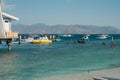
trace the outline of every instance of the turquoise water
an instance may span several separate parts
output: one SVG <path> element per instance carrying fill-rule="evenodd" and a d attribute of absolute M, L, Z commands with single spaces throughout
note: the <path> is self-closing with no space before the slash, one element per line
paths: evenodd
<path fill-rule="evenodd" d="M 92 38 L 84 44 L 72 43 L 74 44 L 67 44 L 68 41 L 71 41 L 72 38 L 74 42 L 75 40 L 79 39 L 75 36 L 76 37 L 68 38 L 62 38 L 63 41 L 61 42 L 55 42 L 51 44 L 26 44 L 20 44 L 22 45 L 14 44 L 12 46 L 12 51 L 7 51 L 7 47 L 0 47 L 0 79 L 3 80 L 34 80 L 35 78 L 39 78 L 49 76 L 63 74 L 76 73 L 98 70 L 111 68 L 118 67 L 120 66 L 120 40 L 118 36 L 115 40 L 114 38 L 116 44 L 112 49 L 111 46 L 111 41 L 110 39 L 104 40 L 97 40 L 93 38 Z M 105 44 L 107 45 L 102 45 L 103 42 L 107 43 Z"/>

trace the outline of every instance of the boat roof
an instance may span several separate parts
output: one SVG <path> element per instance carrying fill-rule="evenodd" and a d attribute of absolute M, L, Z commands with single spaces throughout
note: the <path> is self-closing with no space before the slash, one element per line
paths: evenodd
<path fill-rule="evenodd" d="M 2 12 L 3 18 L 8 19 L 15 21 L 18 21 L 20 19 L 16 17 L 9 14 L 3 12 L 3 14 Z"/>

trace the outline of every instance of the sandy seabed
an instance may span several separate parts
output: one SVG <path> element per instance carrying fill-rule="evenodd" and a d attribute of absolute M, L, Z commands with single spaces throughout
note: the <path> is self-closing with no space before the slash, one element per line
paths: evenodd
<path fill-rule="evenodd" d="M 93 80 L 93 77 L 98 77 L 99 78 L 103 77 L 108 78 L 112 78 L 112 80 L 120 80 L 120 68 L 112 68 L 114 69 L 109 69 L 94 71 L 90 71 L 89 73 L 87 72 L 80 73 L 68 74 L 53 76 L 46 77 L 42 78 L 36 79 L 34 80 Z"/>

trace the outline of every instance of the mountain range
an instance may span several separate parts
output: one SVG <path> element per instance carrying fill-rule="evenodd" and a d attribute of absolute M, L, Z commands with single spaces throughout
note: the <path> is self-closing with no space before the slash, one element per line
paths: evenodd
<path fill-rule="evenodd" d="M 120 29 L 115 27 L 109 26 L 102 26 L 88 25 L 77 25 L 79 24 L 71 25 L 60 25 L 62 24 L 56 25 L 47 25 L 42 23 L 38 23 L 38 24 L 29 25 L 19 24 L 13 24 L 12 27 L 12 31 L 15 31 L 20 33 L 21 34 L 120 34 Z"/>

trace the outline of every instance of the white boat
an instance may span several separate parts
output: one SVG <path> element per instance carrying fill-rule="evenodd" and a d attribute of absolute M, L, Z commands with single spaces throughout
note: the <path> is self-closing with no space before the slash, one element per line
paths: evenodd
<path fill-rule="evenodd" d="M 91 35 L 83 35 L 82 39 L 86 39 L 84 40 L 89 39 L 89 36 Z"/>
<path fill-rule="evenodd" d="M 104 39 L 108 38 L 108 35 L 107 35 L 101 34 L 103 35 L 100 35 L 96 38 L 99 39 Z"/>
<path fill-rule="evenodd" d="M 22 43 L 31 43 L 33 39 L 34 41 L 34 38 L 30 37 L 26 38 L 28 39 L 22 39 Z"/>
<path fill-rule="evenodd" d="M 61 36 L 65 37 L 72 37 L 72 35 L 70 34 L 65 34 Z"/>

